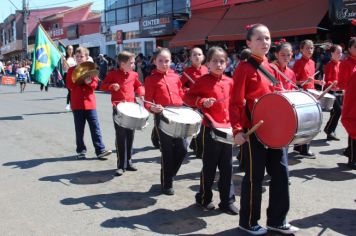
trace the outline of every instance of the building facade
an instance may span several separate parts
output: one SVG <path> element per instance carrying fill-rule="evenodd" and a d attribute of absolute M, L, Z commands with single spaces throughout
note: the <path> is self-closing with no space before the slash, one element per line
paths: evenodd
<path fill-rule="evenodd" d="M 190 6 L 190 1 L 186 0 L 105 0 L 105 7 L 103 19 L 102 31 L 105 35 L 106 47 L 105 53 L 111 57 L 113 57 L 119 52 L 123 50 L 127 50 L 136 54 L 141 53 L 147 56 L 151 56 L 157 46 L 168 47 L 169 42 L 175 34 L 189 18 Z"/>

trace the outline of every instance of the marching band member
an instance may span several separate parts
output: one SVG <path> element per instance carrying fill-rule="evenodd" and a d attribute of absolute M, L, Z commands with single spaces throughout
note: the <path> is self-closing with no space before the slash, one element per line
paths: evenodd
<path fill-rule="evenodd" d="M 183 105 L 183 99 L 182 101 L 183 94 L 182 85 L 179 76 L 170 69 L 171 54 L 168 48 L 158 48 L 154 60 L 156 67 L 152 74 L 145 79 L 145 85 L 146 93 L 145 98 L 149 103 L 145 102 L 145 106 L 148 111 L 155 114 L 155 128 L 159 134 L 160 146 L 162 156 L 161 161 L 161 183 L 162 193 L 166 195 L 174 195 L 173 182 L 173 178 L 177 173 L 183 161 L 187 154 L 187 146 L 185 138 L 174 138 L 161 131 L 158 126 L 164 107 L 169 106 L 174 106 L 179 107 Z M 149 104 L 154 103 L 155 105 Z"/>
<path fill-rule="evenodd" d="M 338 87 L 343 90 L 347 91 L 349 81 L 352 75 L 356 70 L 356 37 L 352 37 L 349 41 L 348 45 L 348 49 L 349 55 L 346 59 L 341 62 L 339 68 L 339 78 Z M 348 146 L 344 151 L 344 155 L 350 158 L 351 154 L 351 148 L 350 144 L 352 141 L 351 137 L 349 136 L 348 142 Z"/>
<path fill-rule="evenodd" d="M 88 122 L 95 151 L 98 159 L 102 160 L 106 160 L 105 156 L 111 155 L 112 151 L 110 150 L 105 150 L 105 146 L 103 142 L 98 118 L 96 108 L 96 100 L 94 91 L 98 83 L 98 76 L 93 76 L 85 78 L 83 84 L 74 84 L 71 77 L 76 66 L 69 68 L 66 77 L 66 83 L 67 87 L 71 92 L 70 102 L 72 111 L 73 111 L 74 120 L 76 136 L 76 150 L 78 159 L 85 159 L 87 150 L 84 140 L 84 132 L 86 120 Z M 82 63 L 87 61 L 89 57 L 89 49 L 82 47 L 78 47 L 75 51 L 75 56 L 78 67 Z"/>
<path fill-rule="evenodd" d="M 337 87 L 333 87 L 330 93 L 335 95 L 336 98 L 333 105 L 333 109 L 330 112 L 330 117 L 323 131 L 327 134 L 327 141 L 334 140 L 339 141 L 340 139 L 336 136 L 335 132 L 341 113 L 342 102 L 343 92 Z M 334 81 L 338 81 L 339 70 L 340 60 L 342 56 L 342 49 L 340 45 L 331 45 L 330 51 L 331 53 L 331 60 L 325 65 L 324 69 L 326 86 L 330 86 Z"/>
<path fill-rule="evenodd" d="M 254 133 L 248 138 L 245 137 L 244 132 L 251 127 L 251 113 L 255 100 L 266 94 L 271 93 L 279 89 L 275 87 L 267 77 L 261 75 L 257 70 L 256 64 L 265 68 L 270 74 L 275 75 L 274 71 L 270 66 L 265 56 L 270 48 L 271 40 L 269 31 L 267 27 L 261 24 L 256 24 L 248 27 L 246 39 L 246 43 L 251 50 L 252 54 L 248 62 L 241 62 L 237 68 L 233 76 L 234 84 L 231 94 L 229 112 L 236 144 L 241 145 L 248 141 L 248 155 L 244 155 L 245 161 L 245 175 L 242 182 L 241 190 L 240 215 L 239 228 L 251 234 L 256 235 L 264 234 L 268 231 L 257 223 L 260 218 L 262 194 L 262 184 L 265 172 L 265 168 L 271 177 L 269 193 L 269 205 L 267 211 L 267 229 L 286 234 L 290 234 L 295 232 L 299 229 L 286 222 L 286 216 L 289 210 L 289 194 L 287 158 L 283 153 L 282 149 L 276 149 L 266 148 L 257 138 Z"/>
<path fill-rule="evenodd" d="M 111 100 L 113 107 L 113 120 L 117 113 L 117 105 L 121 102 L 135 102 L 135 93 L 139 95 L 140 97 L 144 95 L 145 90 L 140 81 L 137 73 L 133 71 L 135 64 L 135 57 L 132 53 L 125 51 L 118 53 L 117 60 L 117 64 L 119 65 L 119 69 L 111 71 L 106 75 L 106 77 L 101 86 L 102 91 L 107 91 L 111 93 Z M 114 124 L 116 139 L 115 138 L 117 154 L 117 168 L 116 175 L 121 176 L 126 171 L 137 171 L 136 167 L 133 165 L 131 160 L 132 154 L 132 148 L 134 137 L 134 130 L 129 129 L 119 126 L 114 120 Z"/>
<path fill-rule="evenodd" d="M 303 40 L 300 44 L 300 50 L 302 54 L 302 58 L 295 62 L 293 69 L 296 75 L 297 85 L 302 86 L 303 90 L 311 89 L 315 89 L 314 84 L 324 85 L 325 81 L 315 80 L 313 77 L 315 73 L 315 62 L 311 58 L 313 54 L 314 50 L 314 46 L 313 41 L 309 40 Z M 310 158 L 316 158 L 316 156 L 313 152 L 309 151 L 310 143 L 299 145 L 294 146 L 294 151 L 298 152 L 302 156 Z"/>
<path fill-rule="evenodd" d="M 341 121 L 347 132 L 349 136 L 349 140 L 348 144 L 349 146 L 348 165 L 351 169 L 356 170 L 356 155 L 355 157 L 356 151 L 356 102 L 355 104 L 356 98 L 356 73 L 354 72 L 351 77 L 348 81 L 347 90 L 346 88 L 345 94 L 342 112 Z"/>
<path fill-rule="evenodd" d="M 211 210 L 215 208 L 212 202 L 213 193 L 212 192 L 212 186 L 214 182 L 217 166 L 219 170 L 220 175 L 219 182 L 220 203 L 219 206 L 222 211 L 232 215 L 238 215 L 238 209 L 234 206 L 233 202 L 235 202 L 234 187 L 232 181 L 232 145 L 220 142 L 213 139 L 210 133 L 214 127 L 231 127 L 228 110 L 229 106 L 229 98 L 232 85 L 232 80 L 223 74 L 227 63 L 227 54 L 221 47 L 211 47 L 207 54 L 207 64 L 211 72 L 203 76 L 196 81 L 186 93 L 183 99 L 186 104 L 192 107 L 199 108 L 205 116 L 201 130 L 202 136 L 202 145 L 203 149 L 202 154 L 203 167 L 201 172 L 200 181 L 200 189 L 196 196 L 196 202 L 206 210 Z"/>
<path fill-rule="evenodd" d="M 194 84 L 197 79 L 206 74 L 209 72 L 207 67 L 206 66 L 202 64 L 205 58 L 203 52 L 201 48 L 196 47 L 191 50 L 190 57 L 192 64 L 191 66 L 186 68 L 183 73 L 181 80 L 183 86 L 183 90 L 186 91 Z M 195 152 L 197 158 L 201 158 L 202 152 L 202 135 L 200 131 L 197 136 L 192 138 L 191 142 L 189 147 Z"/>

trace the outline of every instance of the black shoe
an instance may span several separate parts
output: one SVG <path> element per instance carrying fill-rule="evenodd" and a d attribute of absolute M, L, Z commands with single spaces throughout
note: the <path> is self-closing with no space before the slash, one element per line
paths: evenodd
<path fill-rule="evenodd" d="M 207 204 L 201 204 L 201 203 L 197 201 L 196 204 L 200 206 L 204 211 L 210 211 L 215 209 L 215 205 L 211 202 Z"/>
<path fill-rule="evenodd" d="M 163 188 L 162 191 L 163 194 L 168 195 L 174 195 L 174 189 L 172 188 Z"/>
<path fill-rule="evenodd" d="M 100 160 L 107 160 L 106 156 L 113 154 L 112 153 L 112 151 L 110 150 L 105 150 L 96 157 Z"/>
<path fill-rule="evenodd" d="M 312 159 L 316 159 L 316 155 L 312 152 L 308 151 L 310 152 L 304 152 L 306 153 L 302 152 L 304 153 L 300 153 L 300 155 L 306 158 Z"/>
<path fill-rule="evenodd" d="M 132 164 L 131 165 L 127 165 L 129 166 L 125 169 L 128 171 L 137 171 L 137 168 Z"/>
<path fill-rule="evenodd" d="M 267 229 L 257 224 L 258 225 L 256 225 L 249 227 L 239 226 L 239 230 L 240 229 L 253 235 L 262 235 L 267 233 Z"/>
<path fill-rule="evenodd" d="M 221 211 L 223 211 L 225 213 L 232 215 L 237 215 L 239 212 L 238 208 L 233 204 L 231 204 L 225 207 L 221 207 L 221 206 L 219 207 Z"/>
<path fill-rule="evenodd" d="M 80 160 L 85 159 L 86 159 L 86 154 L 84 153 L 78 153 L 76 157 L 76 159 Z"/>
<path fill-rule="evenodd" d="M 293 234 L 297 232 L 298 230 L 299 232 L 299 228 L 292 225 L 288 223 L 286 223 L 286 224 L 278 226 L 267 226 L 268 231 L 269 230 L 278 232 L 284 234 Z"/>
<path fill-rule="evenodd" d="M 115 172 L 115 176 L 119 176 L 123 175 L 124 171 L 123 169 L 117 169 Z"/>
<path fill-rule="evenodd" d="M 327 141 L 340 141 L 340 137 L 339 139 L 335 134 L 336 133 L 329 133 L 331 134 L 327 134 Z"/>
<path fill-rule="evenodd" d="M 354 170 L 356 170 L 356 163 L 353 163 L 349 162 L 348 164 L 348 168 L 349 167 Z"/>

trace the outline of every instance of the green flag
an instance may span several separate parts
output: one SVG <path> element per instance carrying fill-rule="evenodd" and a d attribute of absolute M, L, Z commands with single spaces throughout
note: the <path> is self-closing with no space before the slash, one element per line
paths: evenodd
<path fill-rule="evenodd" d="M 35 42 L 35 46 L 33 54 L 33 64 L 31 74 L 33 74 L 36 81 L 44 85 L 47 85 L 50 78 L 51 74 L 56 66 L 57 66 L 60 59 L 61 55 L 57 48 L 54 44 L 41 25 L 39 25 L 37 30 Z"/>

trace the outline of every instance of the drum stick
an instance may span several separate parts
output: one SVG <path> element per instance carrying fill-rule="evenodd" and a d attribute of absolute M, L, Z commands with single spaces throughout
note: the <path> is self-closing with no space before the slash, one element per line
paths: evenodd
<path fill-rule="evenodd" d="M 331 85 L 324 90 L 318 97 L 317 100 L 319 100 L 324 97 L 326 93 L 328 93 L 331 89 L 333 87 L 337 84 L 337 81 L 334 81 Z"/>
<path fill-rule="evenodd" d="M 317 71 L 313 76 L 309 78 L 301 84 L 299 85 L 302 86 L 303 86 L 308 83 L 312 80 L 313 80 L 315 76 L 319 73 L 321 72 L 319 71 Z"/>
<path fill-rule="evenodd" d="M 325 74 L 323 74 L 322 81 L 325 81 Z M 324 85 L 323 83 L 321 90 L 322 92 L 324 89 Z"/>
<path fill-rule="evenodd" d="M 271 63 L 271 67 L 275 70 L 276 70 L 276 72 L 280 74 L 288 83 L 292 84 L 294 88 L 299 89 L 299 87 L 290 79 L 281 71 L 280 71 L 276 65 L 272 64 Z"/>
<path fill-rule="evenodd" d="M 174 113 L 174 114 L 179 115 L 178 113 L 167 108 L 162 107 L 164 108 L 163 109 L 169 112 Z M 147 103 L 154 106 L 157 106 L 157 104 L 150 102 L 146 100 L 143 100 L 143 102 Z"/>
<path fill-rule="evenodd" d="M 245 134 L 244 135 L 246 139 L 248 136 L 249 136 L 259 128 L 264 122 L 265 121 L 261 120 L 256 124 Z"/>
<path fill-rule="evenodd" d="M 192 84 L 195 84 L 195 81 L 185 72 L 183 72 L 183 76 L 184 74 Z"/>

